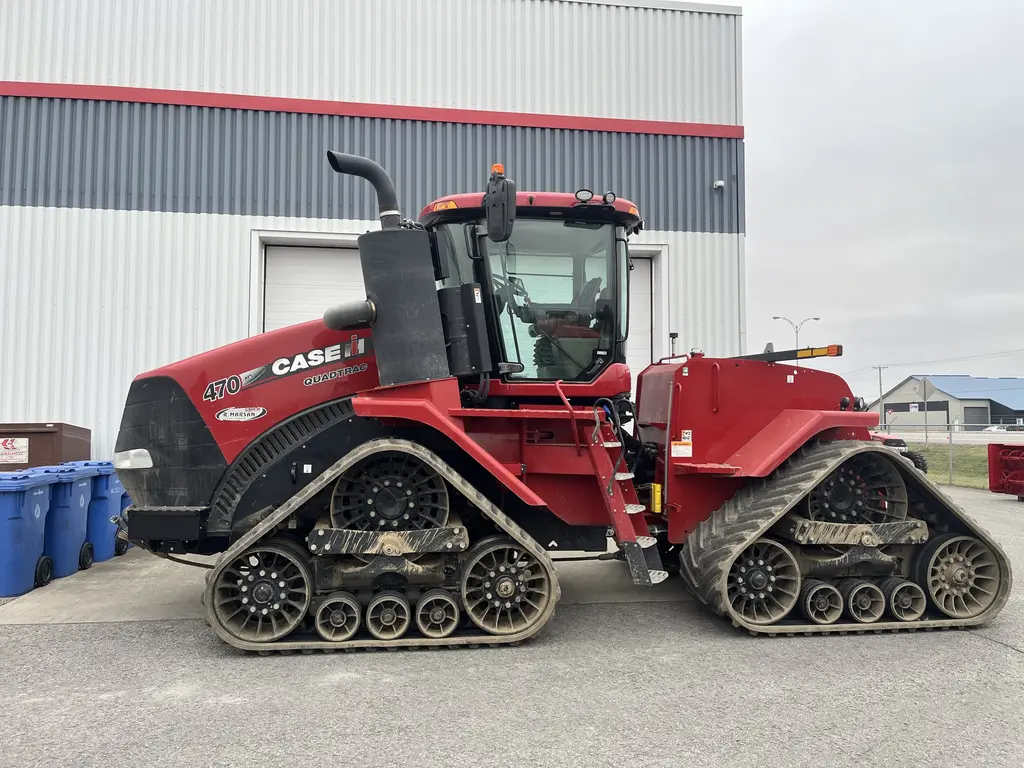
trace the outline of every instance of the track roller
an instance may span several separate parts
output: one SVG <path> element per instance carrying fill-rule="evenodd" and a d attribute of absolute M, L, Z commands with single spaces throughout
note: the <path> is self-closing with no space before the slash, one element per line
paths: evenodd
<path fill-rule="evenodd" d="M 917 583 L 896 577 L 890 577 L 881 582 L 880 587 L 884 595 L 886 607 L 891 616 L 900 621 L 916 621 L 923 616 L 926 606 L 926 600 L 924 591 Z"/>
<path fill-rule="evenodd" d="M 947 616 L 960 619 L 971 618 L 984 612 L 992 605 L 998 593 L 1002 577 L 998 561 L 990 548 L 975 537 L 955 534 L 947 534 L 931 540 L 921 551 L 916 564 L 916 581 L 924 585 L 933 604 Z"/>
<path fill-rule="evenodd" d="M 800 594 L 801 577 L 797 562 L 790 550 L 779 542 L 764 537 L 753 542 L 734 560 L 728 575 L 728 597 L 731 609 L 746 621 L 755 624 L 772 624 L 784 618 L 797 604 Z"/>
<path fill-rule="evenodd" d="M 856 578 L 847 578 L 840 581 L 838 586 L 844 601 L 847 615 L 856 622 L 863 624 L 876 622 L 882 617 L 886 605 L 885 596 L 879 587 L 868 581 Z"/>
<path fill-rule="evenodd" d="M 366 626 L 371 635 L 380 640 L 393 640 L 402 637 L 411 625 L 412 615 L 410 604 L 404 595 L 396 591 L 389 590 L 379 593 L 372 599 L 367 607 L 365 620 Z"/>
<path fill-rule="evenodd" d="M 311 603 L 313 581 L 306 557 L 300 548 L 291 542 L 272 539 L 266 542 L 254 545 L 230 562 L 218 575 L 214 588 L 214 609 L 221 625 L 231 634 L 241 640 L 252 642 L 270 642 L 283 638 L 295 629 L 303 620 Z"/>
<path fill-rule="evenodd" d="M 461 616 L 458 604 L 454 597 L 446 590 L 438 588 L 430 590 L 423 594 L 417 603 L 415 616 L 417 628 L 426 638 L 441 638 L 449 636 L 457 629 Z"/>
<path fill-rule="evenodd" d="M 346 592 L 338 592 L 331 595 L 321 604 L 316 613 L 315 620 L 315 627 L 318 634 L 325 640 L 333 642 L 341 642 L 351 639 L 359 629 L 361 622 L 361 605 L 354 595 Z"/>
<path fill-rule="evenodd" d="M 811 579 L 804 582 L 800 598 L 800 606 L 805 617 L 816 624 L 825 625 L 834 623 L 841 617 L 843 610 L 843 597 L 836 587 L 823 581 Z"/>

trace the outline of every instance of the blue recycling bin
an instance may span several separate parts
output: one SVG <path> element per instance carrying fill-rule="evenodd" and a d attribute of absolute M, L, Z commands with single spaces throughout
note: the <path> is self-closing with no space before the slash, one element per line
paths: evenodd
<path fill-rule="evenodd" d="M 102 562 L 115 557 L 117 525 L 111 519 L 120 515 L 124 488 L 114 469 L 113 462 L 90 461 L 65 462 L 59 466 L 81 467 L 93 470 L 97 473 L 92 478 L 91 498 L 88 507 L 86 537 L 86 541 L 92 545 L 94 562 Z"/>
<path fill-rule="evenodd" d="M 54 478 L 25 471 L 17 472 L 0 472 L 0 597 L 15 597 L 47 584 L 53 577 L 53 561 L 44 554 L 44 532 L 50 506 L 51 490 Z"/>
<path fill-rule="evenodd" d="M 30 473 L 53 477 L 50 509 L 46 519 L 44 553 L 53 560 L 54 578 L 62 578 L 89 567 L 93 564 L 92 544 L 86 540 L 88 515 L 88 509 L 92 492 L 92 479 L 97 473 L 95 468 L 79 466 L 49 466 L 32 468 Z"/>

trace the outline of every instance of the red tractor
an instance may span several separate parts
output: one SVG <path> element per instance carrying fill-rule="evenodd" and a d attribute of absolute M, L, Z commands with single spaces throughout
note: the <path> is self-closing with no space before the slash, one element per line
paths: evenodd
<path fill-rule="evenodd" d="M 417 223 L 402 218 L 392 182 L 383 168 L 365 158 L 328 152 L 333 171 L 363 177 L 376 188 L 381 228 L 358 238 L 367 299 L 330 309 L 318 320 L 258 335 L 139 376 L 131 384 L 116 446 L 116 468 L 133 501 L 121 520 L 126 538 L 156 554 L 174 559 L 180 554 L 221 555 L 208 575 L 203 600 L 209 625 L 233 647 L 257 652 L 511 644 L 533 638 L 551 618 L 561 593 L 550 551 L 583 551 L 608 560 L 611 537 L 635 584 L 655 586 L 675 572 L 709 609 L 756 635 L 963 627 L 987 623 L 1004 607 L 1011 588 L 1011 566 L 1001 547 L 911 465 L 869 437 L 877 418 L 837 375 L 793 365 L 792 360 L 842 353 L 838 347 L 712 359 L 696 351 L 660 360 L 638 374 L 635 402 L 624 350 L 628 326 L 629 238 L 644 225 L 635 205 L 612 194 L 519 192 L 500 166 L 493 167 L 485 192 L 444 197 L 424 208 Z"/>

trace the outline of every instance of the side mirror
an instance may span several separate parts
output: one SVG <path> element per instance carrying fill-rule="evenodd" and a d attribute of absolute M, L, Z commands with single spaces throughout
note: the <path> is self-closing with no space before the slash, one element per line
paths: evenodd
<path fill-rule="evenodd" d="M 488 182 L 484 200 L 488 238 L 495 242 L 504 242 L 510 238 L 514 223 L 516 212 L 516 187 L 513 181 L 505 177 L 503 165 L 494 165 Z"/>

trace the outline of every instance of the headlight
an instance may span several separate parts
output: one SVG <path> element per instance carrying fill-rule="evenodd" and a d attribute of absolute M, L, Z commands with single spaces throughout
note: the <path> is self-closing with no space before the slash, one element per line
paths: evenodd
<path fill-rule="evenodd" d="M 132 449 L 126 451 L 116 452 L 114 455 L 114 461 L 115 469 L 145 469 L 154 467 L 149 451 L 145 449 Z"/>

